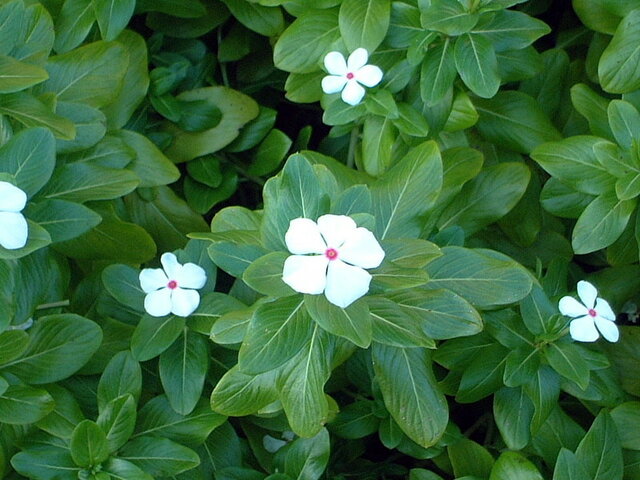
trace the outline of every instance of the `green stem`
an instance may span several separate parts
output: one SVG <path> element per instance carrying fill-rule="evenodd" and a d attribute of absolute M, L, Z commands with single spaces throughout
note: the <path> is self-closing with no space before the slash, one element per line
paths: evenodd
<path fill-rule="evenodd" d="M 355 163 L 355 150 L 357 146 L 357 143 L 359 135 L 359 128 L 360 127 L 356 126 L 352 129 L 351 133 L 348 152 L 347 159 L 347 165 L 349 168 L 353 168 Z"/>
<path fill-rule="evenodd" d="M 43 304 L 37 306 L 35 310 L 41 310 L 48 309 L 52 308 L 65 307 L 70 305 L 70 301 L 67 299 L 68 300 L 63 300 L 61 301 Z"/>

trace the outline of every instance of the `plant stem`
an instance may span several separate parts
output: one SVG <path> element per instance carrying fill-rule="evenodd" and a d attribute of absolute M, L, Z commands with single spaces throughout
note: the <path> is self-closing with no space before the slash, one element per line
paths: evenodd
<path fill-rule="evenodd" d="M 355 150 L 357 146 L 357 143 L 359 135 L 359 128 L 360 127 L 356 126 L 352 129 L 351 133 L 348 152 L 347 159 L 347 165 L 349 168 L 353 168 L 355 163 Z"/>
<path fill-rule="evenodd" d="M 53 308 L 63 307 L 68 306 L 70 305 L 70 301 L 67 299 L 61 301 L 43 304 L 37 306 L 35 310 L 41 310 Z"/>

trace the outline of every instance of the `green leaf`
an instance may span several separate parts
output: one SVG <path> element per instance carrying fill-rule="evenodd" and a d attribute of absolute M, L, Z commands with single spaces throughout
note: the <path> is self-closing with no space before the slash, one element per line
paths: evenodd
<path fill-rule="evenodd" d="M 310 10 L 300 15 L 280 36 L 274 47 L 273 57 L 275 66 L 281 70 L 296 73 L 310 73 L 316 71 L 318 63 L 331 49 L 333 44 L 340 36 L 338 24 L 338 9 L 324 9 L 322 10 Z"/>
<path fill-rule="evenodd" d="M 341 438 L 352 439 L 362 438 L 377 432 L 380 425 L 380 419 L 375 415 L 376 404 L 370 400 L 358 400 L 341 409 L 334 420 L 330 424 L 331 432 Z"/>
<path fill-rule="evenodd" d="M 578 446 L 575 453 L 577 461 L 583 466 L 589 477 L 595 480 L 621 480 L 623 476 L 623 464 L 622 451 L 618 435 L 615 424 L 607 412 L 602 411 L 596 418 L 591 427 Z"/>
<path fill-rule="evenodd" d="M 583 254 L 592 252 L 611 245 L 623 232 L 637 204 L 637 199 L 627 200 L 619 200 L 613 193 L 606 193 L 597 197 L 588 205 L 578 219 L 572 235 L 572 246 L 576 254 Z"/>
<path fill-rule="evenodd" d="M 607 120 L 607 114 L 608 101 L 584 84 L 575 84 L 571 89 L 571 101 L 578 112 L 588 120 L 590 131 L 595 135 L 613 140 L 612 133 Z"/>
<path fill-rule="evenodd" d="M 506 362 L 506 356 L 508 351 L 500 345 L 494 344 L 485 348 L 474 356 L 470 365 L 464 370 L 456 396 L 456 400 L 461 403 L 473 403 L 499 390 L 503 385 L 503 380 L 504 366 Z"/>
<path fill-rule="evenodd" d="M 174 135 L 173 143 L 164 153 L 176 163 L 187 161 L 197 157 L 215 152 L 230 144 L 239 134 L 241 128 L 248 122 L 258 116 L 259 110 L 257 103 L 245 94 L 224 86 L 215 86 L 195 89 L 183 92 L 177 98 L 182 101 L 203 101 L 219 109 L 222 113 L 222 119 L 215 127 L 199 132 L 191 132 L 180 130 L 173 126 L 168 126 L 168 132 Z"/>
<path fill-rule="evenodd" d="M 388 117 L 393 120 L 396 120 L 399 116 L 398 108 L 394 98 L 389 90 L 385 89 L 386 90 L 380 90 L 366 97 L 365 102 L 368 111 L 373 114 L 384 117 Z"/>
<path fill-rule="evenodd" d="M 56 113 L 65 117 L 72 121 L 76 129 L 76 135 L 74 139 L 69 141 L 58 139 L 56 142 L 56 150 L 58 154 L 80 151 L 93 146 L 99 142 L 105 135 L 106 131 L 106 118 L 100 110 L 81 103 L 57 102 L 56 109 Z"/>
<path fill-rule="evenodd" d="M 132 395 L 136 403 L 140 397 L 142 384 L 142 371 L 140 365 L 134 358 L 129 349 L 118 353 L 112 357 L 104 370 L 97 388 L 97 399 L 99 410 L 103 411 L 109 404 L 125 395 Z"/>
<path fill-rule="evenodd" d="M 49 128 L 54 135 L 58 138 L 66 140 L 72 140 L 76 135 L 74 123 L 61 116 L 55 114 L 50 107 L 29 93 L 23 92 L 3 95 L 0 102 L 0 114 L 6 115 L 11 117 L 26 127 L 44 127 Z"/>
<path fill-rule="evenodd" d="M 95 422 L 88 420 L 84 420 L 77 425 L 73 432 L 70 442 L 70 449 L 71 455 L 75 463 L 82 467 L 93 467 L 98 465 L 108 458 L 109 452 L 106 434 Z"/>
<path fill-rule="evenodd" d="M 110 401 L 102 408 L 96 422 L 106 436 L 107 447 L 109 453 L 114 453 L 127 442 L 134 430 L 137 416 L 136 407 L 136 401 L 131 394 L 126 394 Z"/>
<path fill-rule="evenodd" d="M 243 372 L 251 374 L 262 373 L 280 366 L 298 353 L 308 341 L 312 333 L 313 325 L 305 308 L 303 298 L 297 295 L 296 296 L 286 297 L 259 306 L 253 315 L 238 356 L 238 365 Z"/>
<path fill-rule="evenodd" d="M 616 426 L 622 448 L 636 450 L 640 450 L 640 402 L 634 401 L 630 401 L 621 404 L 612 409 L 610 413 L 612 419 Z"/>
<path fill-rule="evenodd" d="M 451 246 L 442 248 L 443 255 L 429 263 L 426 268 L 430 276 L 430 280 L 427 286 L 431 289 L 445 288 L 451 290 L 464 298 L 472 304 L 480 307 L 484 306 L 509 304 L 524 298 L 530 291 L 532 284 L 530 274 L 518 264 L 505 256 L 496 256 L 493 251 L 478 249 L 469 249 Z"/>
<path fill-rule="evenodd" d="M 20 91 L 46 80 L 49 74 L 41 67 L 27 63 L 21 62 L 11 57 L 0 55 L 0 94 L 11 93 Z"/>
<path fill-rule="evenodd" d="M 101 216 L 96 213 L 92 210 L 80 204 L 63 200 L 45 200 L 29 206 L 28 213 L 29 218 L 36 222 L 48 232 L 51 237 L 52 243 L 62 242 L 76 237 L 86 232 L 99 224 L 102 220 Z"/>
<path fill-rule="evenodd" d="M 422 62 L 420 80 L 420 90 L 421 98 L 429 105 L 434 105 L 444 98 L 446 94 L 451 88 L 456 75 L 456 68 L 453 49 L 454 45 L 448 37 L 444 42 L 432 48 L 429 48 Z"/>
<path fill-rule="evenodd" d="M 283 266 L 286 259 L 289 255 L 283 252 L 272 252 L 257 259 L 244 271 L 242 278 L 247 285 L 262 294 L 276 297 L 289 296 L 296 293 L 289 286 L 282 281 Z"/>
<path fill-rule="evenodd" d="M 371 319 L 366 301 L 358 301 L 353 303 L 346 308 L 341 308 L 332 304 L 326 299 L 324 295 L 305 295 L 304 302 L 306 308 L 312 319 L 326 331 L 333 334 L 347 339 L 362 348 L 367 348 L 371 341 Z"/>
<path fill-rule="evenodd" d="M 548 366 L 542 366 L 531 378 L 529 382 L 523 385 L 523 389 L 533 404 L 535 409 L 530 425 L 530 431 L 534 434 L 540 429 L 557 404 L 558 399 L 560 392 L 560 379 L 558 374 Z"/>
<path fill-rule="evenodd" d="M 463 92 L 457 92 L 453 102 L 451 111 L 443 128 L 444 131 L 449 132 L 455 132 L 469 128 L 476 124 L 479 116 L 467 93 Z"/>
<path fill-rule="evenodd" d="M 583 467 L 577 460 L 574 453 L 564 447 L 559 452 L 555 466 L 553 480 L 580 480 L 588 477 Z"/>
<path fill-rule="evenodd" d="M 44 480 L 71 480 L 76 478 L 82 469 L 75 465 L 68 449 L 52 446 L 44 446 L 22 451 L 16 454 L 11 460 L 11 464 L 14 469 L 21 474 L 27 477 L 36 478 Z M 66 472 L 67 476 L 61 476 L 61 471 Z"/>
<path fill-rule="evenodd" d="M 136 4 L 135 0 L 92 0 L 96 18 L 101 34 L 103 40 L 115 40 L 128 24 L 134 12 Z"/>
<path fill-rule="evenodd" d="M 245 305 L 231 296 L 217 292 L 211 292 L 204 295 L 199 306 L 198 310 L 191 315 L 189 323 L 189 328 L 199 333 L 206 335 L 212 334 L 212 328 L 223 315 L 232 312 L 236 312 L 244 308 Z M 212 339 L 218 343 L 218 339 L 213 336 Z"/>
<path fill-rule="evenodd" d="M 423 224 L 422 216 L 434 202 L 438 195 L 442 184 L 442 162 L 437 145 L 432 141 L 427 141 L 415 147 L 391 168 L 372 187 L 373 212 L 376 219 L 376 228 L 374 233 L 378 239 L 407 237 L 414 238 L 420 234 Z"/>
<path fill-rule="evenodd" d="M 611 93 L 624 93 L 631 92 L 640 88 L 640 46 L 640 10 L 636 9 L 629 12 L 620 22 L 611 41 L 600 58 L 598 66 L 598 76 L 603 89 Z"/>
<path fill-rule="evenodd" d="M 360 48 L 365 48 L 370 54 L 375 51 L 385 37 L 389 26 L 390 18 L 390 0 L 344 0 L 341 5 L 339 13 L 339 22 L 340 34 L 350 52 Z"/>
<path fill-rule="evenodd" d="M 299 438 L 295 440 L 276 452 L 273 464 L 277 465 L 278 470 L 289 476 L 285 478 L 305 480 L 317 480 L 322 476 L 329 461 L 330 449 L 330 440 L 328 431 L 324 428 L 312 438 Z"/>
<path fill-rule="evenodd" d="M 553 409 L 547 420 L 542 426 L 532 440 L 532 445 L 537 453 L 551 465 L 554 463 L 561 449 L 564 448 L 574 451 L 585 434 L 584 429 L 573 420 L 556 404 Z"/>
<path fill-rule="evenodd" d="M 472 477 L 484 478 L 488 478 L 492 469 L 494 464 L 494 460 L 490 453 L 483 447 L 477 443 L 466 438 L 462 438 L 447 447 L 448 455 L 452 465 L 455 476 L 458 478 L 468 475 Z"/>
<path fill-rule="evenodd" d="M 480 18 L 478 13 L 471 13 L 466 10 L 464 5 L 456 0 L 432 0 L 427 8 L 421 8 L 421 21 L 422 25 L 425 29 L 438 31 L 450 36 L 454 36 L 462 34 L 472 29 Z"/>
<path fill-rule="evenodd" d="M 532 174 L 526 164 L 518 162 L 504 162 L 484 169 L 473 179 L 464 186 L 461 191 L 442 213 L 437 226 L 442 230 L 452 225 L 457 225 L 464 229 L 466 235 L 470 236 L 490 224 L 503 217 L 516 206 L 525 193 Z"/>
<path fill-rule="evenodd" d="M 520 50 L 530 45 L 536 40 L 550 32 L 552 30 L 545 23 L 522 12 L 511 10 L 499 10 L 493 15 L 482 16 L 479 22 L 472 30 L 472 34 L 480 34 L 491 42 L 495 50 L 499 52 L 509 50 Z"/>
<path fill-rule="evenodd" d="M 361 161 L 364 168 L 365 172 L 372 176 L 377 177 L 381 176 L 388 168 L 392 162 L 392 154 L 393 144 L 395 139 L 393 123 L 389 118 L 377 116 L 367 116 L 364 121 L 363 134 L 363 141 Z"/>
<path fill-rule="evenodd" d="M 186 415 L 192 412 L 201 396 L 209 363 L 209 352 L 207 338 L 186 328 L 174 343 L 160 355 L 159 364 L 160 378 L 171 407 L 180 414 Z"/>
<path fill-rule="evenodd" d="M 188 415 L 181 415 L 173 410 L 165 396 L 158 396 L 147 402 L 140 410 L 134 438 L 149 435 L 163 437 L 194 448 L 204 443 L 211 432 L 225 421 L 226 417 L 212 411 L 208 402 L 203 398 Z"/>
<path fill-rule="evenodd" d="M 37 250 L 47 246 L 51 243 L 51 238 L 46 230 L 27 218 L 28 228 L 28 239 L 26 245 L 19 249 L 13 249 L 9 250 L 0 246 L 0 259 L 15 259 L 23 257 Z"/>
<path fill-rule="evenodd" d="M 16 185 L 20 188 L 30 197 L 37 193 L 49 181 L 55 166 L 55 145 L 54 138 L 50 131 L 44 128 L 28 128 L 15 135 L 0 148 L 0 158 L 2 162 L 1 170 L 12 175 L 15 180 Z"/>
<path fill-rule="evenodd" d="M 119 264 L 114 264 L 105 268 L 102 273 L 102 281 L 107 291 L 117 300 L 122 304 L 139 312 L 143 312 L 142 307 L 146 293 L 141 289 L 139 277 L 140 271 L 130 266 Z"/>
<path fill-rule="evenodd" d="M 420 239 L 393 239 L 383 241 L 382 246 L 385 253 L 385 259 L 403 268 L 421 268 L 434 259 L 442 255 L 440 248 L 433 243 Z"/>
<path fill-rule="evenodd" d="M 309 437 L 316 435 L 326 422 L 329 413 L 327 400 L 323 391 L 324 385 L 329 378 L 331 371 L 330 365 L 331 355 L 329 336 L 316 325 L 313 329 L 310 340 L 283 368 L 276 384 L 284 410 L 292 430 L 300 436 Z"/>
<path fill-rule="evenodd" d="M 201 132 L 216 127 L 220 122 L 222 115 L 221 111 L 217 107 L 202 100 L 194 100 L 192 101 L 184 101 L 178 102 L 179 115 L 176 121 L 177 125 L 183 130 L 189 132 Z"/>
<path fill-rule="evenodd" d="M 395 302 L 385 298 L 368 296 L 365 300 L 369 306 L 372 328 L 372 339 L 379 343 L 396 347 L 423 347 L 432 348 L 435 346 L 435 342 L 427 336 L 420 324 L 413 315 L 401 308 Z"/>
<path fill-rule="evenodd" d="M 502 453 L 497 460 L 492 468 L 489 480 L 544 480 L 538 469 L 524 456 L 517 452 L 508 451 Z"/>
<path fill-rule="evenodd" d="M 492 98 L 497 92 L 500 85 L 500 80 L 497 60 L 494 49 L 490 40 L 481 35 L 469 34 L 465 34 L 456 39 L 454 51 L 455 65 L 457 70 L 465 84 L 477 95 L 484 98 Z"/>
<path fill-rule="evenodd" d="M 95 14 L 91 0 L 66 0 L 63 4 L 56 19 L 55 26 L 56 35 L 54 44 L 56 52 L 61 53 L 68 52 L 82 43 L 89 33 L 95 21 Z"/>
<path fill-rule="evenodd" d="M 547 360 L 552 368 L 558 373 L 566 378 L 575 382 L 583 390 L 587 388 L 590 378 L 588 365 L 583 358 L 580 349 L 574 343 L 550 343 L 544 351 Z"/>
<path fill-rule="evenodd" d="M 521 388 L 513 388 L 503 387 L 495 393 L 493 403 L 493 414 L 500 433 L 508 448 L 515 450 L 522 450 L 530 441 L 530 425 L 534 412 L 534 407 Z"/>
<path fill-rule="evenodd" d="M 131 352 L 137 361 L 145 361 L 155 357 L 163 352 L 173 344 L 183 330 L 185 325 L 184 317 L 170 316 L 158 318 L 145 314 L 136 328 L 131 339 Z"/>
<path fill-rule="evenodd" d="M 0 335 L 0 364 L 5 364 L 21 356 L 27 348 L 29 341 L 29 337 L 25 331 L 19 330 L 4 330 Z"/>
<path fill-rule="evenodd" d="M 249 174 L 259 176 L 264 176 L 269 174 L 276 170 L 281 163 L 291 147 L 292 143 L 291 139 L 283 132 L 277 129 L 272 129 L 258 146 L 255 152 L 254 159 L 252 163 L 247 170 Z"/>
<path fill-rule="evenodd" d="M 398 118 L 392 120 L 395 127 L 401 132 L 407 135 L 417 137 L 426 137 L 429 132 L 429 125 L 425 117 L 414 108 L 408 104 L 401 102 L 397 103 L 398 113 Z"/>
<path fill-rule="evenodd" d="M 50 395 L 55 403 L 53 410 L 46 416 L 36 423 L 37 427 L 53 436 L 69 441 L 76 425 L 85 418 L 76 399 L 69 391 L 57 385 L 48 385 L 47 388 Z"/>
<path fill-rule="evenodd" d="M 192 450 L 168 439 L 159 437 L 143 436 L 134 439 L 123 446 L 119 453 L 119 457 L 133 463 L 149 474 L 153 477 L 165 477 L 172 476 L 199 466 L 200 460 L 197 454 Z"/>
<path fill-rule="evenodd" d="M 623 149 L 628 150 L 632 148 L 634 139 L 636 142 L 640 140 L 640 112 L 630 103 L 623 100 L 616 99 L 609 102 L 607 111 L 608 113 L 609 124 L 617 142 Z"/>
<path fill-rule="evenodd" d="M 284 28 L 284 20 L 282 10 L 277 7 L 275 8 L 258 4 L 254 2 L 246 2 L 242 0 L 223 0 L 225 4 L 237 20 L 249 29 L 268 37 L 272 37 L 278 35 Z"/>
<path fill-rule="evenodd" d="M 38 389 L 27 385 L 10 385 L 0 396 L 0 421 L 7 424 L 20 425 L 34 423 L 48 415 L 54 408 L 54 400 L 48 392 L 42 389 Z"/>
<path fill-rule="evenodd" d="M 382 392 L 385 404 L 394 419 L 407 436 L 420 445 L 425 448 L 435 444 L 443 434 L 448 421 L 448 410 L 445 398 L 439 389 L 431 368 L 431 362 L 427 350 L 422 348 L 412 348 L 406 349 L 374 344 L 372 352 L 374 370 Z"/>
<path fill-rule="evenodd" d="M 249 375 L 241 372 L 236 365 L 231 368 L 220 380 L 215 387 L 211 395 L 211 407 L 214 412 L 230 416 L 243 416 L 255 413 L 278 399 L 278 394 L 274 387 L 276 378 L 275 372 L 271 371 L 256 375 Z"/>
<path fill-rule="evenodd" d="M 63 101 L 82 103 L 98 108 L 105 106 L 115 100 L 120 89 L 128 63 L 127 52 L 119 43 L 99 41 L 78 48 L 72 51 L 50 58 L 46 66 L 50 78 L 38 87 L 43 91 L 56 93 L 58 100 Z"/>
<path fill-rule="evenodd" d="M 92 321 L 74 314 L 55 314 L 39 318 L 30 332 L 30 345 L 21 357 L 5 365 L 6 370 L 32 384 L 42 384 L 55 382 L 66 378 L 74 373 L 86 363 L 98 348 L 102 340 L 102 333 L 100 328 Z"/>
<path fill-rule="evenodd" d="M 139 184 L 138 176 L 131 172 L 124 170 L 104 167 L 86 162 L 75 162 L 56 169 L 51 179 L 43 190 L 41 195 L 48 199 L 55 199 L 66 200 L 79 203 L 83 203 L 87 201 L 102 200 L 118 198 L 134 190 Z"/>
<path fill-rule="evenodd" d="M 103 472 L 110 474 L 112 479 L 119 480 L 153 480 L 153 477 L 138 468 L 135 464 L 119 458 L 111 457 L 103 466 Z"/>
<path fill-rule="evenodd" d="M 541 143 L 560 140 L 561 136 L 539 105 L 529 95 L 516 91 L 504 91 L 497 94 L 489 100 L 476 99 L 475 104 L 480 116 L 477 126 L 481 134 L 488 140 L 494 143 L 500 144 L 519 153 L 529 153 Z"/>
<path fill-rule="evenodd" d="M 423 331 L 428 337 L 436 339 L 444 339 L 472 335 L 482 330 L 482 319 L 476 310 L 465 300 L 451 291 L 445 290 L 429 290 L 422 288 L 396 292 L 386 296 L 392 300 L 404 311 L 413 317 L 418 323 Z"/>
<path fill-rule="evenodd" d="M 531 156 L 543 168 L 554 177 L 565 184 L 581 192 L 596 195 L 612 190 L 614 179 L 609 170 L 598 161 L 594 148 L 602 140 L 598 137 L 590 136 L 574 136 L 558 142 L 552 142 L 541 145 L 531 152 Z"/>

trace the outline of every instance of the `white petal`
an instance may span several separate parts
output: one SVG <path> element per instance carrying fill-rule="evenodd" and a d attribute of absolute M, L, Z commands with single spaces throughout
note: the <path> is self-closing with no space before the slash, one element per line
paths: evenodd
<path fill-rule="evenodd" d="M 608 302 L 601 298 L 597 298 L 595 309 L 598 315 L 606 319 L 611 321 L 615 321 L 616 317 Z"/>
<path fill-rule="evenodd" d="M 11 212 L 0 212 L 0 245 L 6 249 L 10 250 L 19 249 L 26 245 L 28 237 L 28 225 L 26 220 L 22 214 Z"/>
<path fill-rule="evenodd" d="M 368 87 L 373 87 L 377 85 L 382 80 L 383 74 L 382 70 L 378 67 L 373 65 L 365 65 L 355 73 L 355 79 L 360 83 Z"/>
<path fill-rule="evenodd" d="M 157 317 L 168 315 L 171 311 L 172 304 L 171 303 L 171 290 L 168 288 L 164 288 L 147 294 L 144 301 L 144 307 L 147 313 L 152 316 Z"/>
<path fill-rule="evenodd" d="M 333 75 L 339 75 L 344 76 L 347 72 L 347 65 L 344 57 L 341 53 L 336 51 L 332 51 L 327 54 L 324 59 L 324 64 L 327 72 Z"/>
<path fill-rule="evenodd" d="M 309 253 L 323 254 L 327 248 L 316 222 L 306 218 L 298 218 L 291 221 L 288 229 L 285 235 L 285 242 L 290 253 L 297 254 L 311 254 Z"/>
<path fill-rule="evenodd" d="M 582 317 L 572 320 L 570 324 L 570 335 L 574 340 L 584 342 L 594 342 L 600 337 L 594 323 L 593 318 L 587 315 L 587 316 Z"/>
<path fill-rule="evenodd" d="M 157 269 L 145 268 L 140 272 L 139 277 L 140 283 L 142 290 L 146 293 L 150 293 L 162 288 L 166 287 L 169 280 L 165 273 L 163 269 Z"/>
<path fill-rule="evenodd" d="M 331 94 L 340 92 L 344 87 L 348 79 L 344 76 L 337 76 L 329 75 L 331 76 L 326 76 L 322 79 L 321 84 L 323 92 L 327 94 Z"/>
<path fill-rule="evenodd" d="M 560 312 L 564 315 L 572 317 L 577 317 L 581 316 L 588 315 L 588 309 L 574 298 L 569 296 L 565 296 L 560 299 L 558 307 Z"/>
<path fill-rule="evenodd" d="M 347 239 L 339 251 L 339 258 L 344 261 L 363 268 L 374 268 L 380 265 L 385 256 L 385 252 L 381 247 L 372 232 L 365 228 L 359 226 Z"/>
<path fill-rule="evenodd" d="M 178 287 L 172 290 L 171 295 L 171 313 L 178 316 L 187 317 L 197 309 L 200 299 L 198 292 L 194 290 L 184 289 Z"/>
<path fill-rule="evenodd" d="M 324 291 L 326 284 L 326 272 L 329 261 L 324 255 L 303 256 L 297 255 L 291 255 L 285 261 L 283 271 L 283 281 L 296 291 L 302 293 L 315 294 L 319 294 Z"/>
<path fill-rule="evenodd" d="M 350 105 L 354 106 L 360 103 L 365 94 L 364 88 L 358 84 L 356 80 L 348 80 L 344 89 L 342 90 L 341 97 L 344 102 Z"/>
<path fill-rule="evenodd" d="M 204 269 L 193 263 L 186 263 L 178 269 L 175 279 L 179 287 L 194 289 L 200 289 L 205 285 L 207 278 Z"/>
<path fill-rule="evenodd" d="M 177 257 L 172 253 L 168 252 L 161 255 L 161 263 L 163 267 L 166 274 L 170 280 L 174 280 L 178 274 L 178 271 L 181 266 L 177 260 Z"/>
<path fill-rule="evenodd" d="M 577 285 L 577 292 L 579 297 L 585 306 L 589 309 L 594 308 L 597 296 L 597 289 L 590 283 L 586 281 L 579 281 Z"/>
<path fill-rule="evenodd" d="M 322 235 L 328 247 L 333 248 L 337 248 L 341 246 L 349 236 L 353 234 L 357 227 L 356 223 L 351 217 L 344 215 L 325 214 L 318 218 L 317 224 Z"/>
<path fill-rule="evenodd" d="M 17 187 L 5 181 L 0 181 L 0 211 L 11 212 L 19 212 L 23 210 L 26 204 L 27 197 L 24 191 Z"/>
<path fill-rule="evenodd" d="M 619 338 L 619 331 L 617 325 L 612 321 L 602 317 L 598 315 L 594 319 L 595 324 L 600 332 L 604 338 L 610 342 L 617 342 Z"/>
<path fill-rule="evenodd" d="M 329 263 L 325 293 L 327 300 L 333 304 L 343 308 L 345 308 L 368 292 L 372 276 L 361 268 L 349 265 L 339 260 L 334 260 Z"/>
<path fill-rule="evenodd" d="M 367 64 L 368 58 L 368 53 L 366 49 L 362 48 L 358 48 L 353 52 L 350 55 L 347 61 L 347 72 L 355 72 L 359 70 Z"/>

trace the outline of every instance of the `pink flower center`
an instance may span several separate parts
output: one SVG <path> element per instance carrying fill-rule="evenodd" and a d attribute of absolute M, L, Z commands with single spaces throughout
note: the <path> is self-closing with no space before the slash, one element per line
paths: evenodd
<path fill-rule="evenodd" d="M 338 251 L 332 248 L 328 248 L 325 252 L 325 255 L 327 259 L 331 261 L 337 259 L 338 257 Z"/>
<path fill-rule="evenodd" d="M 594 317 L 598 316 L 597 315 L 597 313 L 595 309 L 589 309 L 588 312 L 589 316 Z"/>
<path fill-rule="evenodd" d="M 349 72 L 346 74 L 346 78 L 349 80 L 353 79 L 355 76 L 352 72 Z"/>
<path fill-rule="evenodd" d="M 168 288 L 173 290 L 174 289 L 178 287 L 178 283 L 174 280 L 170 280 L 167 285 Z"/>

